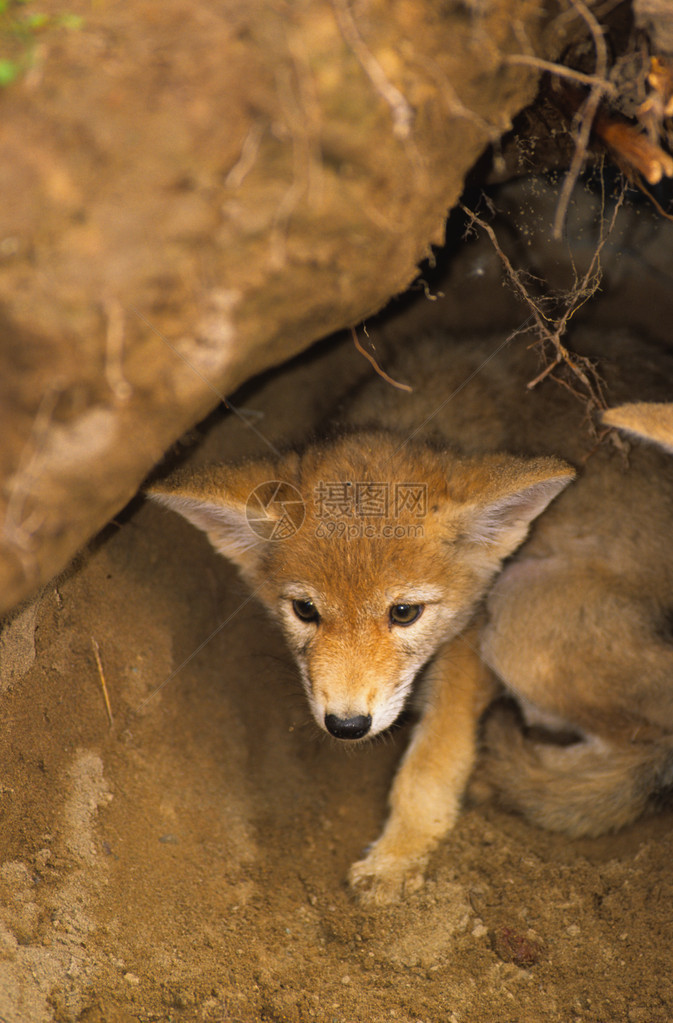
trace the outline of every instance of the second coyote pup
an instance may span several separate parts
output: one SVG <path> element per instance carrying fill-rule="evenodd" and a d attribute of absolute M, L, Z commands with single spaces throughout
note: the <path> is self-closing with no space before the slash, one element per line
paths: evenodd
<path fill-rule="evenodd" d="M 422 713 L 391 789 L 389 818 L 381 836 L 349 874 L 364 900 L 384 902 L 421 885 L 429 852 L 453 824 L 475 763 L 480 716 L 502 689 L 517 699 L 525 728 L 510 714 L 493 712 L 485 730 L 486 755 L 476 781 L 543 826 L 575 835 L 590 835 L 621 826 L 638 816 L 652 791 L 673 781 L 673 458 L 648 445 L 598 443 L 590 434 L 581 403 L 551 379 L 529 392 L 525 385 L 539 373 L 538 359 L 522 339 L 503 347 L 501 339 L 457 340 L 438 334 L 408 343 L 392 371 L 415 389 L 404 395 L 377 377 L 353 398 L 345 416 L 348 424 L 333 438 L 275 458 L 180 472 L 149 489 L 151 495 L 205 531 L 216 549 L 234 562 L 257 596 L 280 622 L 299 667 L 313 715 L 321 728 L 347 743 L 380 733 L 397 719 L 414 686 L 420 686 Z M 581 351 L 598 358 L 613 401 L 666 397 L 664 382 L 673 380 L 673 355 L 640 344 L 637 357 L 629 355 L 632 337 L 585 337 Z"/>

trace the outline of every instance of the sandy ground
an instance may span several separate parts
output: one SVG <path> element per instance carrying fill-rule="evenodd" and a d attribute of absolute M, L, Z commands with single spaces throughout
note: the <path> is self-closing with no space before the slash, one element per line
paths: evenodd
<path fill-rule="evenodd" d="M 541 832 L 490 805 L 466 810 L 454 832 L 433 857 L 425 891 L 388 910 L 362 910 L 344 885 L 345 872 L 380 829 L 390 780 L 409 733 L 404 726 L 387 740 L 348 751 L 318 735 L 281 637 L 225 562 L 214 557 L 204 537 L 173 515 L 138 500 L 97 539 L 65 576 L 49 585 L 3 630 L 0 642 L 1 695 L 0 876 L 0 1018 L 6 1023 L 129 1023 L 136 1020 L 293 1023 L 484 1023 L 525 1021 L 663 1023 L 673 1015 L 670 849 L 671 810 L 664 808 L 618 836 L 578 843 Z M 243 415 L 217 414 L 174 455 L 199 461 L 262 450 L 251 424 L 275 442 L 301 439 L 327 415 L 342 391 L 371 370 L 346 337 L 321 345 L 307 357 L 249 386 L 234 401 Z M 621 322 L 626 314 L 650 332 L 671 323 L 671 235 L 639 205 L 625 212 L 606 255 L 604 293 L 585 313 L 594 322 Z M 394 309 L 388 324 L 407 344 L 428 319 L 442 319 L 454 329 L 505 326 L 524 315 L 501 286 L 500 267 L 488 243 L 460 248 L 442 284 L 443 300 Z M 531 264 L 551 277 L 568 259 L 546 243 L 531 249 Z M 508 199 L 511 215 L 524 208 L 531 224 L 547 194 L 523 189 Z M 578 229 L 577 259 L 591 250 L 591 238 Z M 109 692 L 111 720 L 106 709 L 96 650 Z"/>

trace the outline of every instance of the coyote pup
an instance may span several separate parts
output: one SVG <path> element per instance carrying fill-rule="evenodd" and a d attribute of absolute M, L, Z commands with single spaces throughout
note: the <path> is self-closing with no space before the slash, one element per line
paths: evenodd
<path fill-rule="evenodd" d="M 421 886 L 429 852 L 452 827 L 476 759 L 479 719 L 495 695 L 504 690 L 517 698 L 526 723 L 571 735 L 565 746 L 532 737 L 508 716 L 495 714 L 486 733 L 487 756 L 478 781 L 539 824 L 574 835 L 593 834 L 623 825 L 639 815 L 651 790 L 673 778 L 673 461 L 654 449 L 635 446 L 628 458 L 612 444 L 592 441 L 580 403 L 551 380 L 527 394 L 526 383 L 539 373 L 536 357 L 521 340 L 504 350 L 499 338 L 457 341 L 438 334 L 408 345 L 394 371 L 415 389 L 403 395 L 376 377 L 351 401 L 346 428 L 334 438 L 273 458 L 176 473 L 149 489 L 149 494 L 205 531 L 216 550 L 234 562 L 256 595 L 278 620 L 296 658 L 313 716 L 321 728 L 347 743 L 378 734 L 395 722 L 420 675 L 424 709 L 391 789 L 389 818 L 381 836 L 350 872 L 350 881 L 365 901 L 384 902 Z M 673 356 L 656 352 L 657 373 L 629 365 L 627 390 L 605 366 L 618 399 L 649 396 L 658 378 L 673 379 Z M 587 354 L 628 359 L 628 336 L 587 340 Z"/>

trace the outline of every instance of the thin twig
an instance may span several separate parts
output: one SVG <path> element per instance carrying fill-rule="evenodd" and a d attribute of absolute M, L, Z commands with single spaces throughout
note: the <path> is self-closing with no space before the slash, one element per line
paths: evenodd
<path fill-rule="evenodd" d="M 105 677 L 101 660 L 99 646 L 92 634 L 91 641 L 93 650 L 96 661 L 106 709 L 111 729 L 113 726 L 113 716 Z"/>
<path fill-rule="evenodd" d="M 636 174 L 634 181 L 636 187 L 644 193 L 647 198 L 651 201 L 660 215 L 669 220 L 673 221 L 673 214 L 667 212 L 661 205 L 644 184 L 640 176 Z"/>
<path fill-rule="evenodd" d="M 413 391 L 412 387 L 406 384 L 396 381 L 387 374 L 378 364 L 372 355 L 365 350 L 360 343 L 355 328 L 351 327 L 351 332 L 354 343 L 357 349 L 370 363 L 378 374 L 387 382 L 396 388 L 409 392 Z"/>
<path fill-rule="evenodd" d="M 536 323 L 542 336 L 548 333 L 544 321 L 548 319 L 522 283 L 521 276 L 514 268 L 499 244 L 495 231 L 488 223 L 463 204 L 458 205 L 470 220 L 471 224 L 475 224 L 486 232 L 502 262 L 511 283 L 522 299 L 531 309 Z"/>
<path fill-rule="evenodd" d="M 553 370 L 563 361 L 563 357 L 561 353 L 557 352 L 556 358 L 551 362 L 532 380 L 527 383 L 527 389 L 531 390 L 538 386 L 546 377 L 553 373 Z"/>
<path fill-rule="evenodd" d="M 613 96 L 617 94 L 616 87 L 609 81 L 596 75 L 584 73 L 568 67 L 528 54 L 509 54 L 504 59 L 505 63 L 525 65 L 537 68 L 541 70 L 597 88 L 607 95 Z"/>
<path fill-rule="evenodd" d="M 571 195 L 577 181 L 587 151 L 592 125 L 605 91 L 605 83 L 607 71 L 607 49 L 601 26 L 589 9 L 581 0 L 571 0 L 573 6 L 585 21 L 589 28 L 593 37 L 596 56 L 595 82 L 580 113 L 580 127 L 576 138 L 574 155 L 560 193 L 554 220 L 552 235 L 555 240 L 561 239 Z"/>

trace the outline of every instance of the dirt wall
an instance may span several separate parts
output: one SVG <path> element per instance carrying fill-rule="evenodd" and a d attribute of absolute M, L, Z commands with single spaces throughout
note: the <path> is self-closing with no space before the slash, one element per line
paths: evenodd
<path fill-rule="evenodd" d="M 466 172 L 535 92 L 538 70 L 506 61 L 513 52 L 555 56 L 570 32 L 587 27 L 571 8 L 527 0 L 439 4 L 425 0 L 368 1 L 310 0 L 289 4 L 260 0 L 147 0 L 99 5 L 45 0 L 34 28 L 22 4 L 10 3 L 0 30 L 0 41 L 22 72 L 2 93 L 0 249 L 0 410 L 3 441 L 0 451 L 0 613 L 61 569 L 83 542 L 123 506 L 168 446 L 246 378 L 296 353 L 321 336 L 367 317 L 409 284 L 421 259 L 443 239 L 445 215 L 461 191 Z"/>

